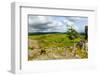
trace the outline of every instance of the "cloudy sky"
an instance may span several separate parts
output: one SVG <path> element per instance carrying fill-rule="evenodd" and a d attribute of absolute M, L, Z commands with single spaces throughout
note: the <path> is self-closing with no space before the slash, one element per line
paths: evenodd
<path fill-rule="evenodd" d="M 75 16 L 77 17 L 73 16 L 37 16 L 31 15 L 27 18 L 29 18 L 28 21 L 28 31 L 29 33 L 36 32 L 66 32 L 70 26 L 74 28 L 76 31 L 80 32 L 84 32 L 84 26 L 87 25 L 88 25 L 88 18 L 87 17 L 83 17 Z"/>

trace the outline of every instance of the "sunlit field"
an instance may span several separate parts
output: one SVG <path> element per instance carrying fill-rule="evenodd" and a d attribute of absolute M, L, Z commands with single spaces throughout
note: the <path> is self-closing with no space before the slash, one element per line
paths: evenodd
<path fill-rule="evenodd" d="M 70 37 L 66 34 L 64 33 L 60 34 L 62 33 L 58 34 L 60 33 L 53 33 L 51 34 L 33 34 L 28 36 L 28 60 L 46 60 L 61 59 L 81 59 L 88 58 L 88 54 L 87 49 L 85 46 L 80 47 L 78 44 L 82 39 L 83 41 L 85 36 L 83 35 L 79 35 L 81 36 L 72 40 L 68 38 Z"/>

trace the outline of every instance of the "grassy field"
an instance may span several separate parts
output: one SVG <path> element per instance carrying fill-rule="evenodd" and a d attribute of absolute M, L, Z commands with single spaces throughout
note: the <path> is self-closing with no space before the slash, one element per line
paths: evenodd
<path fill-rule="evenodd" d="M 80 50 L 82 49 L 76 48 L 78 49 L 74 51 L 73 49 L 75 49 L 74 47 L 75 43 L 79 42 L 81 39 L 79 38 L 72 40 L 69 39 L 67 34 L 60 34 L 56 33 L 58 34 L 47 34 L 33 35 L 29 35 L 28 38 L 28 60 L 44 60 L 59 59 L 75 59 L 79 58 L 79 59 L 83 58 L 87 58 L 88 56 L 87 52 L 84 50 Z M 81 37 L 82 38 L 84 39 L 84 37 L 82 34 Z"/>

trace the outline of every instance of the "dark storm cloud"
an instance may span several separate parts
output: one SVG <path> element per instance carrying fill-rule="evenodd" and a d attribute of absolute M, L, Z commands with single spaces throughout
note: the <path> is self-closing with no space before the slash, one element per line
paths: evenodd
<path fill-rule="evenodd" d="M 56 32 L 63 31 L 64 30 L 66 26 L 65 27 L 62 23 L 58 21 L 53 19 L 53 17 L 49 16 L 30 16 L 29 19 L 29 32 Z M 63 29 L 63 25 L 64 27 Z M 61 29 L 62 26 L 62 30 Z"/>

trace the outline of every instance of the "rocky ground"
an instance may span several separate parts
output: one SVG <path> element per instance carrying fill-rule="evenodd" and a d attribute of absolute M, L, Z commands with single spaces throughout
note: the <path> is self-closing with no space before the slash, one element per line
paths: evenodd
<path fill-rule="evenodd" d="M 36 40 L 29 40 L 28 43 L 29 41 L 28 45 L 31 47 L 28 51 L 28 60 L 46 60 L 61 59 L 75 59 L 88 58 L 85 56 L 87 53 L 85 50 L 81 49 L 81 50 L 77 48 L 76 48 L 73 46 L 67 47 L 63 47 L 66 49 L 61 50 L 61 47 L 56 47 L 56 48 L 52 50 L 48 48 L 42 48 L 39 46 L 39 42 Z"/>

